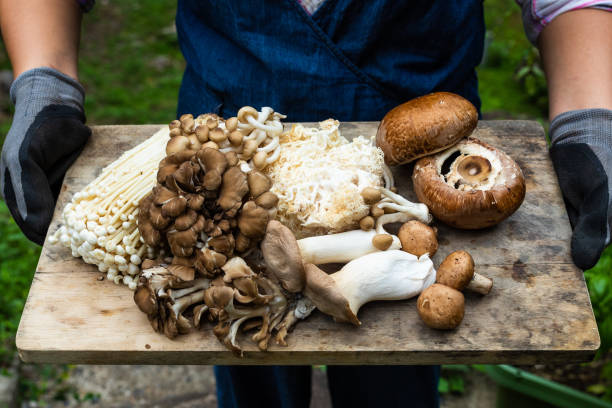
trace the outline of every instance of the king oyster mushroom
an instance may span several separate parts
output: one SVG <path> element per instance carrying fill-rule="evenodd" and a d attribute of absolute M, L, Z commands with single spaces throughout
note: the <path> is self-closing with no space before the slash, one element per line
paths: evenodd
<path fill-rule="evenodd" d="M 508 217 L 518 209 L 524 198 L 526 190 L 524 178 L 520 167 L 505 153 L 473 137 L 469 137 L 441 153 L 420 159 L 415 165 L 412 177 L 415 191 L 419 200 L 426 205 L 435 217 L 451 226 L 463 229 L 477 229 L 489 227 L 497 224 Z"/>

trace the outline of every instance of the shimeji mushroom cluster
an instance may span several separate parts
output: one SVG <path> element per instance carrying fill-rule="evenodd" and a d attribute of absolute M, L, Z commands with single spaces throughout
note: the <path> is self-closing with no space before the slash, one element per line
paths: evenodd
<path fill-rule="evenodd" d="M 159 161 L 165 157 L 164 147 L 169 138 L 167 129 L 161 129 L 146 141 L 127 151 L 115 161 L 106 167 L 98 177 L 81 191 L 75 194 L 70 202 L 65 206 L 62 214 L 63 224 L 49 239 L 50 243 L 59 243 L 71 249 L 73 257 L 81 257 L 87 263 L 96 265 L 101 272 L 107 273 L 107 278 L 117 283 L 122 282 L 134 290 L 136 286 L 141 262 L 145 257 L 154 255 L 141 240 L 137 226 L 138 206 L 141 199 L 149 193 L 156 180 L 156 174 Z"/>
<path fill-rule="evenodd" d="M 286 117 L 269 107 L 264 107 L 259 111 L 252 107 L 246 106 L 239 110 L 236 117 L 232 117 L 225 120 L 214 114 L 203 114 L 195 118 L 190 114 L 184 114 L 177 120 L 172 121 L 169 125 L 171 139 L 167 146 L 166 153 L 170 154 L 187 149 L 196 151 L 203 147 L 214 148 L 224 153 L 232 151 L 236 152 L 241 168 L 246 172 L 254 168 L 261 170 L 279 158 L 281 149 L 279 139 L 283 131 L 283 125 L 280 120 Z"/>

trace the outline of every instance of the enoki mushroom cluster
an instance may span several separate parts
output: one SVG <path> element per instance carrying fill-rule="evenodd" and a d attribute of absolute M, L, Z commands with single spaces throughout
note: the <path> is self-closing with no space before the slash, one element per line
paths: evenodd
<path fill-rule="evenodd" d="M 142 260 L 153 255 L 141 240 L 136 222 L 139 201 L 155 186 L 158 162 L 165 157 L 164 146 L 169 138 L 167 129 L 161 129 L 155 135 L 128 151 L 104 169 L 101 174 L 81 191 L 75 194 L 71 202 L 66 205 L 62 214 L 63 225 L 48 239 L 50 243 L 59 243 L 71 249 L 73 257 L 81 257 L 87 263 L 96 265 L 101 272 L 107 273 L 107 278 L 117 283 L 122 282 L 135 290 Z"/>

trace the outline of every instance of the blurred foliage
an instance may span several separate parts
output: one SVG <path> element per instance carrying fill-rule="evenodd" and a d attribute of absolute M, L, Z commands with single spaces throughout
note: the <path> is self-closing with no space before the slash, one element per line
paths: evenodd
<path fill-rule="evenodd" d="M 0 367 L 10 364 L 15 349 L 14 344 L 14 335 L 17 329 L 20 317 L 40 252 L 40 248 L 26 239 L 12 218 L 4 202 L 0 200 L 0 284 L 2 288 L 2 301 L 0 301 Z"/>
<path fill-rule="evenodd" d="M 601 339 L 601 347 L 599 351 L 600 356 L 612 348 L 612 250 L 612 246 L 608 246 L 596 266 L 585 272 L 585 276 L 591 297 L 594 313 L 597 320 Z M 610 371 L 612 375 L 612 367 Z"/>
<path fill-rule="evenodd" d="M 438 392 L 443 395 L 450 394 L 462 395 L 465 391 L 465 381 L 464 377 L 470 370 L 470 366 L 466 365 L 442 365 L 441 370 L 438 387 Z"/>

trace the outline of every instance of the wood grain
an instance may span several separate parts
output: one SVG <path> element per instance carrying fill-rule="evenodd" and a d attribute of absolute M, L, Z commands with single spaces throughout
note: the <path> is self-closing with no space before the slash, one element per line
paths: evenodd
<path fill-rule="evenodd" d="M 599 347 L 599 337 L 582 272 L 571 263 L 569 252 L 570 227 L 554 172 L 548 156 L 543 130 L 535 121 L 481 121 L 474 135 L 507 152 L 520 164 L 527 181 L 527 195 L 524 203 L 514 215 L 496 227 L 479 231 L 460 231 L 438 224 L 440 248 L 434 259 L 436 266 L 452 250 L 463 249 L 473 254 L 478 272 L 494 279 L 494 288 L 487 297 L 466 294 L 466 316 L 460 327 L 453 332 L 441 332 L 426 328 L 417 316 L 415 299 L 396 302 L 375 302 L 360 309 L 361 328 L 335 323 L 329 317 L 318 312 L 299 324 L 288 338 L 288 347 L 272 345 L 267 352 L 259 352 L 245 335 L 240 339 L 245 352 L 244 358 L 235 357 L 218 342 L 208 327 L 172 341 L 153 332 L 145 316 L 134 306 L 131 290 L 100 279 L 96 268 L 72 257 L 66 248 L 46 244 L 43 249 L 17 335 L 17 344 L 22 360 L 29 362 L 114 364 L 400 364 L 489 363 L 533 364 L 540 362 L 587 361 Z M 65 203 L 123 151 L 132 147 L 154 133 L 159 125 L 94 127 L 91 141 L 67 174 L 50 233 L 59 227 L 59 214 Z M 341 130 L 346 137 L 375 135 L 377 123 L 344 123 Z M 393 169 L 400 193 L 414 199 L 410 180 L 411 165 Z"/>

